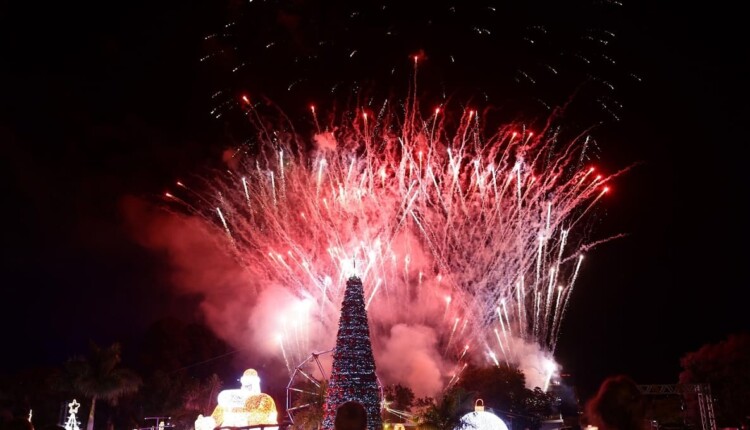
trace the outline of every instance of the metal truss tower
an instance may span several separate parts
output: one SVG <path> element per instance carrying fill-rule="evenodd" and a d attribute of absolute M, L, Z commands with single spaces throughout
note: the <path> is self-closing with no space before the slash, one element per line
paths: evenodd
<path fill-rule="evenodd" d="M 642 394 L 647 395 L 676 395 L 695 394 L 697 398 L 699 407 L 702 430 L 717 430 L 713 405 L 713 400 L 709 384 L 655 384 L 651 385 L 640 385 L 638 386 Z"/>

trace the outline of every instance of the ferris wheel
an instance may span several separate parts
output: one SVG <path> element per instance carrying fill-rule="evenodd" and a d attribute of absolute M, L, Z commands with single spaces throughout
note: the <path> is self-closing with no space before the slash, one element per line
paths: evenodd
<path fill-rule="evenodd" d="M 334 348 L 321 352 L 314 352 L 297 366 L 292 374 L 286 390 L 286 411 L 293 425 L 298 425 L 303 421 L 314 420 L 317 415 L 322 415 L 329 375 L 326 369 L 331 364 Z"/>
<path fill-rule="evenodd" d="M 286 410 L 292 425 L 304 427 L 311 422 L 322 420 L 323 409 L 325 402 L 329 378 L 329 374 L 327 370 L 332 362 L 335 348 L 320 352 L 314 352 L 299 364 L 292 373 L 286 392 Z M 381 410 L 385 409 L 393 413 L 401 412 L 388 408 L 388 404 L 384 400 L 383 386 L 379 378 L 377 378 Z"/>

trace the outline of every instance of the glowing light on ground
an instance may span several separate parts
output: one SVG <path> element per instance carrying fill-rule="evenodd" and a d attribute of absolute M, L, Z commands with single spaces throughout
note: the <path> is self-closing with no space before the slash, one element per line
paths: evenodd
<path fill-rule="evenodd" d="M 459 429 L 465 428 L 477 430 L 508 430 L 507 426 L 498 416 L 486 411 L 474 411 L 463 416 L 460 421 Z"/>

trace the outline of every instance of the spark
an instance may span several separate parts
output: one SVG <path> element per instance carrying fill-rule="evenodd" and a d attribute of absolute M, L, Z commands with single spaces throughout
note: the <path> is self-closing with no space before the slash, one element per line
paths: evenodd
<path fill-rule="evenodd" d="M 225 230 L 228 236 L 229 235 L 231 238 L 231 233 L 229 229 L 225 218 L 221 210 L 221 208 L 217 207 L 216 210 L 220 218 Z"/>
<path fill-rule="evenodd" d="M 279 334 L 276 336 L 276 340 L 279 345 L 287 368 L 290 373 L 292 370 L 284 345 L 284 339 L 282 335 Z"/>
<path fill-rule="evenodd" d="M 243 176 L 242 178 L 242 182 L 245 195 L 248 206 L 250 205 L 250 195 L 248 189 L 246 177 Z"/>
<path fill-rule="evenodd" d="M 500 364 L 495 353 L 493 353 L 495 352 L 490 350 L 488 354 L 495 365 L 495 366 L 499 366 Z"/>

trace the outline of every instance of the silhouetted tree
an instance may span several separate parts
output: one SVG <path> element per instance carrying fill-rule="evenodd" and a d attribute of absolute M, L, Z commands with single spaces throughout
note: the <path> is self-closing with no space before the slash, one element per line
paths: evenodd
<path fill-rule="evenodd" d="M 535 429 L 540 427 L 542 422 L 555 412 L 557 403 L 557 398 L 551 393 L 545 392 L 538 387 L 535 387 L 534 390 L 525 390 L 522 414 L 529 417 L 530 424 L 530 428 Z"/>
<path fill-rule="evenodd" d="M 462 387 L 469 392 L 475 392 L 478 397 L 483 399 L 486 405 L 499 410 L 514 413 L 521 413 L 524 408 L 524 400 L 528 395 L 525 385 L 525 376 L 517 367 L 507 365 L 486 367 L 468 366 L 461 375 L 458 385 Z"/>
<path fill-rule="evenodd" d="M 384 398 L 388 405 L 388 408 L 398 411 L 409 413 L 414 405 L 415 396 L 412 390 L 408 387 L 399 384 L 384 386 Z M 384 410 L 384 420 L 391 422 L 401 422 L 405 421 L 401 417 Z"/>
<path fill-rule="evenodd" d="M 521 422 L 524 427 L 531 429 L 536 429 L 540 427 L 540 423 L 556 411 L 558 404 L 557 397 L 551 393 L 544 392 L 541 388 L 536 387 L 532 390 L 525 387 L 526 378 L 517 366 L 506 364 L 498 366 L 483 367 L 469 366 L 463 372 L 457 385 L 464 388 L 467 392 L 474 393 L 474 399 L 481 398 L 487 407 L 492 409 L 500 416 L 510 417 Z"/>
<path fill-rule="evenodd" d="M 196 378 L 182 377 L 180 387 L 173 392 L 174 397 L 179 398 L 171 408 L 165 410 L 165 413 L 171 417 L 171 424 L 178 429 L 193 429 L 196 417 L 200 414 L 204 414 L 211 411 L 215 408 L 218 394 L 222 386 L 222 382 L 218 375 L 214 374 L 202 380 Z"/>
<path fill-rule="evenodd" d="M 228 345 L 211 332 L 207 326 L 196 323 L 188 323 L 168 316 L 150 325 L 138 346 L 138 369 L 144 377 L 144 384 L 132 411 L 139 419 L 149 415 L 172 416 L 171 423 L 179 430 L 192 428 L 198 414 L 209 414 L 213 409 L 223 380 L 235 380 L 238 369 L 230 362 L 234 352 Z"/>
<path fill-rule="evenodd" d="M 48 426 L 59 422 L 61 405 L 66 400 L 66 396 L 53 385 L 53 376 L 59 375 L 59 369 L 52 367 L 43 367 L 35 366 L 27 368 L 16 370 L 0 376 L 0 423 L 9 421 L 14 418 L 28 419 L 29 413 L 33 409 L 32 421 L 36 429 L 42 429 Z"/>
<path fill-rule="evenodd" d="M 121 347 L 117 342 L 104 349 L 91 342 L 89 355 L 85 357 L 74 357 L 65 363 L 63 372 L 58 380 L 60 387 L 90 399 L 91 403 L 86 430 L 93 430 L 96 405 L 98 400 L 103 400 L 115 406 L 119 399 L 126 394 L 135 393 L 141 385 L 141 378 L 133 371 L 120 367 L 121 359 Z"/>
<path fill-rule="evenodd" d="M 714 405 L 719 426 L 739 426 L 743 420 L 750 412 L 750 333 L 730 335 L 727 339 L 716 344 L 706 344 L 696 351 L 685 354 L 680 361 L 683 369 L 679 378 L 681 383 L 706 383 L 710 384 L 713 396 L 716 400 Z M 688 402 L 689 414 L 695 421 L 699 416 L 697 401 Z"/>
<path fill-rule="evenodd" d="M 218 394 L 223 384 L 217 374 L 213 374 L 201 383 L 194 383 L 186 390 L 183 396 L 183 405 L 186 410 L 193 411 L 200 415 L 204 411 L 212 411 L 216 406 Z"/>
<path fill-rule="evenodd" d="M 446 391 L 439 399 L 425 398 L 418 399 L 414 405 L 422 411 L 418 415 L 418 419 L 422 427 L 432 428 L 436 430 L 451 430 L 460 428 L 460 419 L 465 413 L 470 412 L 473 408 L 475 393 L 470 393 L 460 387 L 455 387 Z"/>

